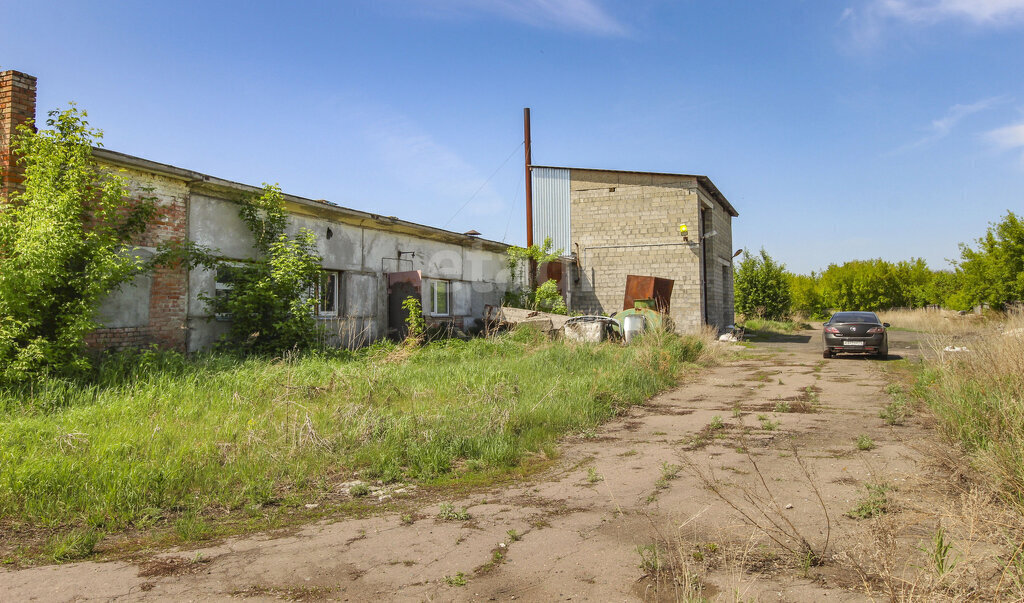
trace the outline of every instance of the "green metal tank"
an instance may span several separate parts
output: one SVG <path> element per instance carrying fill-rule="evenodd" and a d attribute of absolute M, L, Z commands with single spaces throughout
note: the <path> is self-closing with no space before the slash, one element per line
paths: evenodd
<path fill-rule="evenodd" d="M 618 312 L 611 316 L 623 324 L 627 316 L 636 315 L 644 316 L 645 330 L 668 330 L 670 323 L 670 319 L 665 315 L 656 310 L 656 303 L 654 299 L 642 299 L 634 301 L 634 308 L 629 309 Z"/>

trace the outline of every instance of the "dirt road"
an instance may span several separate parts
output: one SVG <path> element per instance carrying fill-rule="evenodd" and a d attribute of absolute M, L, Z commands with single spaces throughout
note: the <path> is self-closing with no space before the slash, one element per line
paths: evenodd
<path fill-rule="evenodd" d="M 878 361 L 856 358 L 822 360 L 816 333 L 809 332 L 765 342 L 597 430 L 566 442 L 555 468 L 530 481 L 452 501 L 455 516 L 465 506 L 469 518 L 438 519 L 440 504 L 429 504 L 410 516 L 389 515 L 311 525 L 285 535 L 264 535 L 233 539 L 202 549 L 164 553 L 144 562 L 90 562 L 0 572 L 0 598 L 7 600 L 204 600 L 234 598 L 324 600 L 675 600 L 699 596 L 729 600 L 865 600 L 864 572 L 873 553 L 862 546 L 870 539 L 868 522 L 843 516 L 868 496 L 865 484 L 886 482 L 901 502 L 900 547 L 916 547 L 935 530 L 936 515 L 920 509 L 941 508 L 955 500 L 944 484 L 949 475 L 929 459 L 921 444 L 937 437 L 915 418 L 899 428 L 885 425 L 878 413 L 890 400 Z M 913 335 L 891 332 L 891 352 L 898 357 L 917 353 Z M 877 447 L 858 450 L 858 436 L 870 438 Z"/>

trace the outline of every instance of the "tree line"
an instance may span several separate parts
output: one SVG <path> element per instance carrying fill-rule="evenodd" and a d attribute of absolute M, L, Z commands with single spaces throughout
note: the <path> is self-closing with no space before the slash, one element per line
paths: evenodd
<path fill-rule="evenodd" d="M 950 269 L 932 269 L 920 258 L 894 262 L 881 259 L 857 260 L 830 264 L 824 271 L 807 274 L 793 274 L 762 249 L 758 254 L 745 253 L 736 268 L 734 276 L 736 311 L 746 316 L 781 319 L 797 313 L 810 317 L 826 317 L 830 311 L 851 310 L 884 310 L 892 308 L 917 308 L 932 305 L 954 310 L 968 310 L 980 304 L 999 309 L 1024 300 L 1024 222 L 1010 210 L 999 221 L 991 224 L 986 233 L 972 244 L 960 243 L 960 257 L 953 261 Z"/>

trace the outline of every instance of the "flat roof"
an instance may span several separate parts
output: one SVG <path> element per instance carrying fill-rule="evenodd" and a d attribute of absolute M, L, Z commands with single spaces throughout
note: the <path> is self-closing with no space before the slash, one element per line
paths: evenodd
<path fill-rule="evenodd" d="M 464 246 L 479 246 L 499 251 L 507 250 L 509 244 L 403 220 L 393 216 L 385 216 L 349 208 L 324 200 L 315 200 L 284 193 L 285 200 L 304 209 L 301 213 L 333 219 L 345 223 L 381 230 L 401 233 Z M 263 188 L 218 178 L 202 173 L 94 146 L 93 154 L 97 159 L 106 162 L 179 179 L 200 190 L 249 194 L 258 194 Z"/>
<path fill-rule="evenodd" d="M 611 173 L 633 174 L 665 176 L 691 178 L 695 179 L 703 187 L 734 217 L 738 217 L 738 212 L 714 184 L 708 176 L 695 174 L 688 174 L 661 172 L 592 168 L 540 165 L 530 165 L 530 167 L 587 171 Z"/>

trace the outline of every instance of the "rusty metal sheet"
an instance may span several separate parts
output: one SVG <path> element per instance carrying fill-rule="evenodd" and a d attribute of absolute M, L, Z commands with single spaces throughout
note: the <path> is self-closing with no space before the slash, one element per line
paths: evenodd
<path fill-rule="evenodd" d="M 544 264 L 541 268 L 541 283 L 551 280 L 555 280 L 560 293 L 565 297 L 567 290 L 567 284 L 565 278 L 566 271 L 563 261 L 557 261 Z"/>
<path fill-rule="evenodd" d="M 674 286 L 674 280 L 651 276 L 628 275 L 626 283 L 623 310 L 633 309 L 636 300 L 651 299 L 655 300 L 655 305 L 659 312 L 668 313 L 670 309 L 671 294 Z"/>

